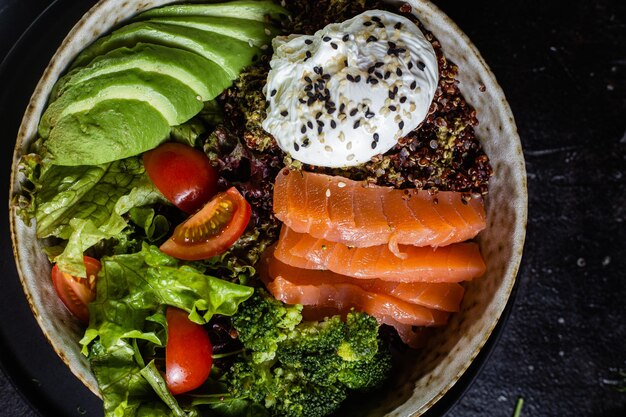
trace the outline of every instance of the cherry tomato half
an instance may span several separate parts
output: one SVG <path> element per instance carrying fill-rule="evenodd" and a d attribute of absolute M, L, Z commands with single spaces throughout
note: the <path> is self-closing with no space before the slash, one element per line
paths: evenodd
<path fill-rule="evenodd" d="M 143 154 L 143 161 L 147 174 L 162 194 L 177 207 L 189 214 L 195 212 L 214 196 L 217 190 L 217 173 L 204 153 L 189 146 L 180 143 L 168 142 Z"/>
<path fill-rule="evenodd" d="M 168 337 L 165 354 L 166 360 L 166 382 L 171 393 L 177 395 L 194 389 L 202 385 L 209 376 L 212 364 L 212 346 L 208 335 L 203 327 L 189 320 L 187 312 L 173 307 L 168 307 L 166 314 L 168 326 Z"/>
<path fill-rule="evenodd" d="M 247 226 L 251 216 L 251 208 L 249 204 L 236 188 L 232 187 L 225 192 L 218 194 L 198 212 L 179 225 L 174 231 L 173 235 L 160 247 L 161 251 L 173 257 L 185 260 L 197 260 L 210 258 L 226 251 L 241 235 Z"/>
<path fill-rule="evenodd" d="M 68 309 L 82 324 L 87 325 L 89 321 L 89 315 L 88 304 L 94 300 L 96 295 L 96 277 L 101 268 L 100 262 L 93 258 L 84 255 L 84 261 L 87 274 L 87 278 L 76 277 L 61 271 L 56 263 L 52 269 L 51 276 L 54 287 L 59 297 Z"/>

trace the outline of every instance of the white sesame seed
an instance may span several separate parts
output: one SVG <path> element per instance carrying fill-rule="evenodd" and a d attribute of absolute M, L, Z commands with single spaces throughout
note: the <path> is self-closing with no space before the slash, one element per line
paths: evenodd
<path fill-rule="evenodd" d="M 333 152 L 333 148 L 331 146 L 327 145 L 326 145 L 324 149 L 325 149 L 325 151 L 329 152 Z"/>
<path fill-rule="evenodd" d="M 326 191 L 326 197 L 330 197 L 331 195 L 331 191 L 332 190 L 328 189 Z"/>
<path fill-rule="evenodd" d="M 347 151 L 348 150 L 351 150 L 352 148 L 352 143 L 353 142 L 349 141 L 346 146 Z"/>
<path fill-rule="evenodd" d="M 348 155 L 346 159 L 348 160 L 346 161 L 350 161 L 353 160 L 355 156 L 354 154 L 349 154 L 351 155 Z"/>
<path fill-rule="evenodd" d="M 337 186 L 339 187 L 337 188 L 344 188 L 346 185 L 346 183 L 342 182 L 338 182 Z"/>
<path fill-rule="evenodd" d="M 254 46 L 254 43 L 252 39 L 248 39 L 248 43 L 251 48 L 255 47 Z"/>

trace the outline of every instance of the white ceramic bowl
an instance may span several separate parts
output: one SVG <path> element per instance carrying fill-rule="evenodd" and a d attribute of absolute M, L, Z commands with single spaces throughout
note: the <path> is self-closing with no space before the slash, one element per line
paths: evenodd
<path fill-rule="evenodd" d="M 479 241 L 487 266 L 487 273 L 481 278 L 467 284 L 461 312 L 454 315 L 446 327 L 437 330 L 424 349 L 406 358 L 406 364 L 384 389 L 360 406 L 352 408 L 351 414 L 363 416 L 417 416 L 425 412 L 449 390 L 468 368 L 486 342 L 500 318 L 511 293 L 521 259 L 527 218 L 527 193 L 525 167 L 520 141 L 511 111 L 499 85 L 478 51 L 456 25 L 434 5 L 424 0 L 409 0 L 415 14 L 439 40 L 447 57 L 459 66 L 460 87 L 467 101 L 476 109 L 480 123 L 476 131 L 494 168 L 487 203 L 488 227 L 480 234 Z M 98 389 L 86 359 L 80 352 L 78 343 L 83 331 L 60 302 L 50 282 L 50 265 L 36 238 L 34 225 L 24 224 L 12 209 L 10 222 L 13 246 L 21 281 L 32 310 L 43 332 L 55 350 L 76 376 L 97 395 Z M 124 0 L 100 0 L 75 26 L 67 36 L 50 62 L 37 86 L 26 111 L 19 131 L 14 154 L 11 194 L 18 193 L 23 179 L 16 169 L 19 160 L 35 137 L 38 123 L 53 85 L 76 55 L 89 44 L 125 19 L 141 11 L 172 2 L 165 0 L 128 1 Z"/>

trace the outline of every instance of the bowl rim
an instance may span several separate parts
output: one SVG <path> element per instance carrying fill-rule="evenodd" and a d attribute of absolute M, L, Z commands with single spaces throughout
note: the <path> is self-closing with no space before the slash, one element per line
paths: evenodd
<path fill-rule="evenodd" d="M 63 70 L 59 55 L 63 55 L 68 42 L 80 34 L 82 29 L 110 3 L 114 3 L 117 0 L 99 0 L 82 17 L 69 32 L 51 59 L 35 88 L 20 124 L 13 154 L 13 163 L 11 168 L 9 196 L 13 196 L 19 186 L 16 167 L 24 146 L 32 140 L 34 118 L 38 119 L 47 101 L 40 97 L 47 82 L 53 82 L 59 77 L 51 75 L 57 72 L 61 74 Z M 520 191 L 522 203 L 515 226 L 516 234 L 512 245 L 513 255 L 507 273 L 508 279 L 502 279 L 507 282 L 505 303 L 498 311 L 487 332 L 483 333 L 480 342 L 472 352 L 471 357 L 442 390 L 422 407 L 410 415 L 415 416 L 422 415 L 443 397 L 459 380 L 467 371 L 490 338 L 494 330 L 502 318 L 504 309 L 511 301 L 511 294 L 516 284 L 524 246 L 526 225 L 528 217 L 528 196 L 525 163 L 522 155 L 519 168 L 523 178 Z M 9 211 L 12 248 L 20 281 L 31 310 L 45 337 L 56 353 L 70 369 L 74 375 L 96 395 L 100 396 L 97 385 L 76 366 L 69 361 L 48 330 L 38 312 L 27 285 L 25 274 L 20 264 L 16 228 L 17 215 L 14 208 L 10 206 Z M 477 58 L 487 77 L 484 80 L 490 90 L 498 96 L 504 98 L 504 94 L 493 73 L 478 50 L 466 34 L 439 7 L 427 0 L 385 0 L 389 3 L 410 3 L 414 10 L 426 10 L 440 17 L 470 49 L 470 54 Z M 521 154 L 521 143 L 513 115 L 508 102 L 504 99 L 502 107 L 507 122 L 512 126 L 513 140 L 518 146 Z M 46 13 L 56 1 L 42 13 Z M 39 106 L 32 104 L 39 102 Z"/>

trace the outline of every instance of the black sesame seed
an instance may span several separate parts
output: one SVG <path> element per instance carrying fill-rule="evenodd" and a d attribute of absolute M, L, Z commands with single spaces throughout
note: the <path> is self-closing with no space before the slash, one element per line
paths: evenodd
<path fill-rule="evenodd" d="M 316 120 L 316 122 L 319 126 L 323 126 L 326 124 L 321 120 Z"/>
<path fill-rule="evenodd" d="M 348 61 L 346 58 L 344 61 L 344 66 L 347 67 L 348 65 Z"/>
<path fill-rule="evenodd" d="M 369 80 L 371 84 L 377 84 L 379 82 L 376 78 L 370 77 L 370 79 Z"/>
<path fill-rule="evenodd" d="M 307 58 L 311 58 L 312 54 L 310 51 L 306 51 L 305 55 L 306 55 Z"/>
<path fill-rule="evenodd" d="M 376 71 L 374 74 L 376 77 L 381 78 L 383 77 L 383 74 L 380 72 Z"/>
<path fill-rule="evenodd" d="M 376 37 L 372 35 L 373 36 L 369 36 L 366 41 L 366 42 L 370 43 L 368 42 L 374 42 L 378 41 L 378 37 L 377 39 Z"/>
<path fill-rule="evenodd" d="M 383 28 L 385 27 L 383 23 L 382 22 L 378 22 L 377 25 L 379 28 Z"/>
<path fill-rule="evenodd" d="M 324 38 L 323 36 L 323 41 L 326 42 L 332 41 L 331 40 L 331 38 L 327 36 L 325 36 Z"/>
<path fill-rule="evenodd" d="M 372 142 L 371 143 L 371 148 L 374 149 L 377 147 L 377 143 L 378 142 L 374 141 Z"/>
<path fill-rule="evenodd" d="M 372 22 L 368 21 L 366 22 L 364 22 L 364 26 L 371 26 L 372 24 Z"/>
<path fill-rule="evenodd" d="M 305 76 L 304 79 L 307 83 L 312 83 L 312 79 L 308 76 Z"/>
<path fill-rule="evenodd" d="M 310 39 L 306 39 L 305 42 L 305 44 L 310 45 L 314 42 Z"/>
<path fill-rule="evenodd" d="M 372 15 L 371 20 L 375 22 L 379 22 L 382 20 L 377 16 L 373 16 Z"/>
<path fill-rule="evenodd" d="M 401 22 L 397 22 L 394 26 L 394 28 L 399 30 L 400 29 L 402 28 L 402 24 Z"/>
<path fill-rule="evenodd" d="M 359 120 L 355 121 L 355 122 L 353 126 L 353 129 L 355 129 L 359 128 L 360 124 L 360 120 Z"/>
<path fill-rule="evenodd" d="M 345 108 L 345 103 L 342 103 L 339 108 L 339 112 L 342 113 L 344 112 Z"/>
<path fill-rule="evenodd" d="M 318 112 L 315 117 L 317 119 L 318 119 L 322 116 L 322 112 Z"/>
<path fill-rule="evenodd" d="M 275 96 L 277 94 L 277 90 L 275 89 L 274 88 L 271 92 L 271 97 Z"/>
<path fill-rule="evenodd" d="M 302 147 L 306 147 L 309 146 L 310 142 L 308 137 L 306 137 L 302 142 Z"/>
<path fill-rule="evenodd" d="M 307 91 L 306 93 L 309 98 L 313 98 L 314 97 L 314 93 L 310 91 Z"/>
<path fill-rule="evenodd" d="M 294 149 L 295 151 L 299 151 L 299 146 L 298 144 L 294 142 Z"/>
<path fill-rule="evenodd" d="M 395 99 L 395 94 L 394 92 L 390 90 L 388 93 L 389 100 L 390 98 L 391 100 Z"/>
<path fill-rule="evenodd" d="M 304 89 L 305 92 L 311 91 L 313 89 L 313 85 L 311 84 L 307 84 Z"/>
<path fill-rule="evenodd" d="M 388 41 L 388 46 L 393 49 L 395 49 L 397 47 L 396 43 L 392 42 L 393 41 Z"/>
<path fill-rule="evenodd" d="M 346 74 L 348 75 L 346 77 L 348 81 L 354 82 L 354 77 L 350 74 Z"/>
<path fill-rule="evenodd" d="M 376 68 L 379 68 L 383 66 L 384 64 L 384 62 L 377 62 L 375 65 Z"/>
<path fill-rule="evenodd" d="M 313 96 L 311 96 L 307 101 L 307 105 L 310 106 L 315 102 L 316 98 Z"/>
<path fill-rule="evenodd" d="M 324 74 L 323 76 L 322 74 L 322 79 L 325 80 L 329 80 L 331 77 L 331 75 L 329 74 Z"/>
<path fill-rule="evenodd" d="M 349 40 L 350 36 L 351 35 L 347 34 L 345 35 L 344 35 L 342 39 L 344 41 L 342 42 L 347 42 Z"/>
<path fill-rule="evenodd" d="M 306 133 L 307 130 L 306 125 L 302 125 L 301 129 L 301 133 L 303 134 Z"/>
<path fill-rule="evenodd" d="M 386 71 L 384 77 L 385 80 L 389 79 L 391 74 L 391 72 L 390 71 Z"/>
<path fill-rule="evenodd" d="M 401 69 L 399 68 L 396 69 L 396 73 L 398 76 L 402 76 L 403 73 Z"/>
<path fill-rule="evenodd" d="M 280 113 L 282 117 L 284 117 L 288 116 L 288 111 L 284 110 L 286 111 L 283 111 Z"/>
<path fill-rule="evenodd" d="M 323 130 L 323 126 L 318 126 L 317 129 L 318 134 L 321 134 Z"/>
<path fill-rule="evenodd" d="M 336 50 L 338 49 L 338 45 L 336 43 L 332 42 L 331 43 L 331 47 Z"/>
<path fill-rule="evenodd" d="M 313 127 L 313 123 L 311 121 L 307 121 L 307 125 L 311 130 Z"/>
<path fill-rule="evenodd" d="M 369 73 L 367 74 L 372 74 L 375 70 L 376 69 L 375 66 L 371 66 L 372 67 L 369 67 L 367 72 Z"/>
<path fill-rule="evenodd" d="M 299 102 L 303 104 L 307 102 L 308 101 L 302 98 L 301 99 L 300 97 Z"/>
<path fill-rule="evenodd" d="M 375 113 L 372 112 L 368 110 L 365 114 L 365 116 L 368 120 L 369 119 L 375 116 Z"/>
<path fill-rule="evenodd" d="M 396 50 L 397 55 L 398 54 L 401 53 L 405 53 L 406 51 L 406 49 L 404 48 L 400 48 Z"/>
<path fill-rule="evenodd" d="M 415 81 L 413 81 L 410 86 L 411 89 L 415 89 L 417 85 L 417 82 Z"/>
<path fill-rule="evenodd" d="M 408 68 L 409 70 L 413 68 L 413 62 L 410 61 L 408 64 Z"/>
<path fill-rule="evenodd" d="M 357 75 L 354 80 L 354 81 L 358 83 L 359 82 L 361 81 L 361 75 Z"/>
<path fill-rule="evenodd" d="M 328 115 L 329 114 L 333 114 L 336 110 L 336 108 L 332 107 L 331 107 L 327 108 Z"/>
<path fill-rule="evenodd" d="M 333 127 L 333 129 L 336 128 L 337 125 L 334 119 L 330 121 L 330 125 L 332 129 Z"/>
<path fill-rule="evenodd" d="M 391 105 L 387 107 L 390 109 L 388 110 L 395 111 L 397 110 L 397 107 L 394 105 Z"/>
<path fill-rule="evenodd" d="M 402 96 L 404 97 L 401 97 L 399 101 L 403 104 L 404 103 L 407 101 L 407 97 L 406 96 Z"/>
<path fill-rule="evenodd" d="M 402 130 L 404 127 L 404 121 L 400 121 L 398 125 L 400 130 Z"/>
<path fill-rule="evenodd" d="M 359 109 L 355 108 L 351 110 L 349 114 L 351 115 L 349 116 L 355 116 L 357 114 L 358 110 Z"/>
<path fill-rule="evenodd" d="M 393 90 L 391 90 L 395 93 L 393 94 L 396 94 L 398 93 L 398 86 L 394 86 Z"/>
<path fill-rule="evenodd" d="M 377 141 L 375 142 L 379 141 L 379 135 L 378 133 L 374 133 L 373 137 L 374 141 Z"/>
<path fill-rule="evenodd" d="M 425 67 L 426 67 L 425 63 L 421 62 L 423 61 L 418 61 L 416 65 L 417 65 L 418 69 L 421 69 L 419 70 L 424 71 Z"/>
<path fill-rule="evenodd" d="M 314 72 L 321 75 L 323 71 L 322 72 L 322 67 L 316 66 L 314 68 Z"/>

